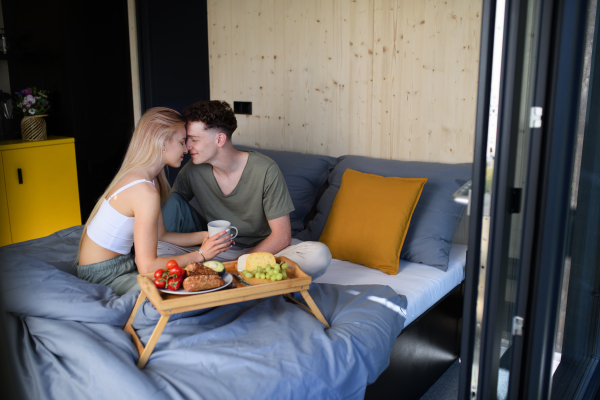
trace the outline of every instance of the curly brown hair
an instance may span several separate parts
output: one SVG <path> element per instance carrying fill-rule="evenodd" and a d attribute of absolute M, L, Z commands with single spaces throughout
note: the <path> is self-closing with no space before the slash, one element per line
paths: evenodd
<path fill-rule="evenodd" d="M 185 108 L 182 113 L 183 120 L 187 123 L 194 122 L 203 122 L 206 129 L 219 129 L 219 131 L 225 133 L 228 139 L 231 140 L 233 133 L 237 127 L 237 121 L 234 113 L 230 105 L 226 101 L 213 100 L 211 101 L 197 102 Z"/>

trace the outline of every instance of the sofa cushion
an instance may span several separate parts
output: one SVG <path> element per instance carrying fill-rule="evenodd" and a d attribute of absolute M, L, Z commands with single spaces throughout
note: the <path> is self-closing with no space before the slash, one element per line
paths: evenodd
<path fill-rule="evenodd" d="M 320 240 L 328 246 L 334 259 L 365 265 L 370 268 L 377 269 L 389 275 L 397 275 L 399 266 L 400 252 L 408 230 L 411 218 L 427 179 L 386 177 L 358 172 L 348 168 L 343 175 L 340 189 L 337 194 Z"/>
<path fill-rule="evenodd" d="M 240 145 L 236 145 L 235 148 L 244 151 L 257 151 L 273 159 L 278 165 L 285 179 L 295 209 L 290 215 L 292 234 L 293 236 L 302 231 L 306 228 L 304 220 L 307 215 L 315 205 L 318 191 L 327 181 L 328 176 L 337 162 L 337 158 L 326 156 L 283 151 L 259 149 Z"/>
<path fill-rule="evenodd" d="M 447 269 L 449 253 L 454 235 L 460 219 L 464 206 L 453 201 L 452 194 L 471 178 L 472 163 L 450 164 L 387 160 L 356 156 L 342 156 L 329 177 L 329 186 L 317 204 L 317 213 L 314 219 L 309 222 L 305 230 L 296 235 L 299 240 L 319 240 L 326 224 L 328 216 L 340 187 L 343 174 L 349 168 L 362 172 L 386 177 L 427 178 L 427 182 L 424 187 L 421 196 L 413 214 L 401 253 L 401 258 L 409 261 L 433 266 L 445 271 Z"/>

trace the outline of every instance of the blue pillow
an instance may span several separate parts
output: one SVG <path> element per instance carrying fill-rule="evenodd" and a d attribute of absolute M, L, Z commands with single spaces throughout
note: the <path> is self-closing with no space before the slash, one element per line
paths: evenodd
<path fill-rule="evenodd" d="M 246 151 L 256 151 L 261 153 L 274 160 L 278 165 L 285 179 L 295 209 L 290 215 L 292 234 L 294 236 L 306 228 L 304 220 L 315 204 L 319 188 L 325 184 L 330 173 L 337 161 L 337 158 L 326 156 L 274 150 L 266 150 L 239 145 L 235 145 L 235 149 Z"/>
<path fill-rule="evenodd" d="M 320 199 L 317 205 L 317 215 L 307 225 L 305 230 L 296 235 L 297 239 L 318 241 L 325 226 L 330 211 L 341 184 L 342 177 L 347 168 L 362 172 L 386 177 L 427 178 L 428 180 L 423 189 L 421 196 L 413 214 L 401 253 L 401 258 L 411 262 L 426 264 L 446 271 L 453 238 L 457 228 L 464 206 L 453 201 L 452 194 L 471 178 L 472 164 L 449 164 L 387 160 L 356 156 L 342 156 L 329 177 L 329 186 Z"/>

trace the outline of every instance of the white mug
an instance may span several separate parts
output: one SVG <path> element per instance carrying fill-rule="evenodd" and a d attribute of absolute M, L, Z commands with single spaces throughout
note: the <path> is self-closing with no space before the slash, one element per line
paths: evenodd
<path fill-rule="evenodd" d="M 238 230 L 236 227 L 232 226 L 230 222 L 225 220 L 216 220 L 208 223 L 208 229 L 209 237 L 210 237 L 224 230 L 228 230 L 228 233 L 231 229 L 235 229 L 235 235 L 234 235 L 230 238 L 233 239 L 238 236 Z"/>

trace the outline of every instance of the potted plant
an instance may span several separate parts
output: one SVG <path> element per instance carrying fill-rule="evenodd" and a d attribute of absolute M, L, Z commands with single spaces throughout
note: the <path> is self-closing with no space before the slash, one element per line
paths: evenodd
<path fill-rule="evenodd" d="M 16 100 L 16 109 L 20 110 L 24 115 L 21 124 L 22 139 L 32 141 L 43 140 L 47 139 L 46 123 L 43 117 L 47 116 L 47 112 L 50 106 L 48 99 L 49 91 L 34 87 L 25 89 L 20 92 L 15 92 Z"/>

